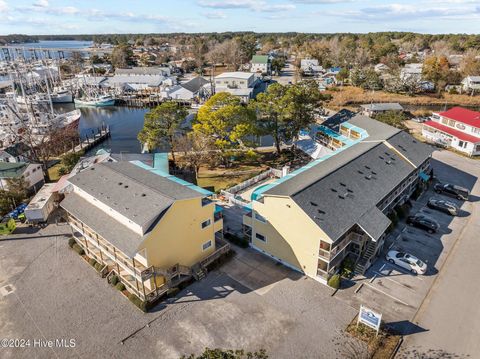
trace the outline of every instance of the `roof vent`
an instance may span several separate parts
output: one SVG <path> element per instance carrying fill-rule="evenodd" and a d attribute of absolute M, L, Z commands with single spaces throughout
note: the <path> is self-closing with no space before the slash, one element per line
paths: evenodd
<path fill-rule="evenodd" d="M 338 192 L 336 189 L 332 188 L 331 187 L 331 191 L 334 192 Z"/>
<path fill-rule="evenodd" d="M 365 165 L 364 167 L 369 170 L 372 169 L 370 167 Z"/>
<path fill-rule="evenodd" d="M 384 157 L 380 156 L 378 157 L 383 160 L 384 160 Z"/>
<path fill-rule="evenodd" d="M 126 185 L 125 184 L 124 188 L 128 188 L 130 186 Z"/>
<path fill-rule="evenodd" d="M 347 188 L 347 192 L 349 193 L 353 193 L 353 190 Z"/>
<path fill-rule="evenodd" d="M 90 167 L 90 171 L 91 169 L 92 171 L 96 169 L 94 167 Z"/>
<path fill-rule="evenodd" d="M 387 160 L 386 163 L 388 165 L 392 164 L 392 161 L 391 160 Z"/>
<path fill-rule="evenodd" d="M 337 196 L 341 199 L 345 199 L 347 197 L 344 195 L 339 195 Z"/>
<path fill-rule="evenodd" d="M 377 175 L 377 173 L 373 171 L 371 172 L 373 175 Z"/>
<path fill-rule="evenodd" d="M 346 184 L 345 184 L 341 182 L 340 181 L 340 185 L 344 187 L 346 187 Z"/>
<path fill-rule="evenodd" d="M 326 212 L 320 209 L 317 210 L 319 214 L 326 214 Z"/>
<path fill-rule="evenodd" d="M 310 204 L 313 206 L 318 206 L 318 204 L 314 202 L 311 201 Z"/>
<path fill-rule="evenodd" d="M 145 197 L 146 197 L 146 194 L 144 193 L 140 196 Z"/>
<path fill-rule="evenodd" d="M 119 182 L 118 185 L 123 185 L 123 182 Z"/>
<path fill-rule="evenodd" d="M 360 170 L 357 171 L 358 173 L 363 175 L 365 173 Z"/>
<path fill-rule="evenodd" d="M 372 175 L 369 175 L 365 176 L 365 179 L 370 180 L 372 177 Z"/>

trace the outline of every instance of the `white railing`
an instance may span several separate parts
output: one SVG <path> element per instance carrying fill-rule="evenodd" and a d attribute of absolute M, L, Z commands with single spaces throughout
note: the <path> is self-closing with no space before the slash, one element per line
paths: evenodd
<path fill-rule="evenodd" d="M 230 188 L 225 190 L 225 192 L 227 192 L 231 194 L 235 194 L 241 191 L 246 188 L 250 187 L 255 184 L 269 177 L 273 176 L 279 178 L 282 176 L 282 170 L 270 169 L 266 171 L 261 173 L 260 174 L 245 181 Z"/>

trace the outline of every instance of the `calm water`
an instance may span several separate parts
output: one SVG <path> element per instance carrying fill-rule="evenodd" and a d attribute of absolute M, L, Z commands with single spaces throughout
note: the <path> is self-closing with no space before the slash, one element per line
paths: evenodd
<path fill-rule="evenodd" d="M 149 110 L 142 109 L 112 106 L 113 107 L 95 108 L 80 108 L 82 115 L 79 125 L 79 132 L 83 139 L 87 135 L 91 136 L 92 132 L 103 126 L 109 126 L 111 131 L 111 138 L 105 141 L 89 151 L 93 153 L 102 148 L 108 149 L 115 153 L 124 152 L 137 153 L 141 152 L 141 144 L 137 139 L 137 135 L 143 126 L 145 113 Z M 67 104 L 69 105 L 56 106 L 57 109 L 67 111 L 74 109 L 74 104 Z"/>
<path fill-rule="evenodd" d="M 33 52 L 28 50 L 29 48 L 44 49 L 46 50 L 51 49 L 59 48 L 64 49 L 64 56 L 67 58 L 71 56 L 71 52 L 69 52 L 69 48 L 73 51 L 77 49 L 83 49 L 91 46 L 94 43 L 90 41 L 40 41 L 37 43 L 30 43 L 16 44 L 11 46 L 18 46 L 24 48 L 20 57 L 23 57 L 30 60 L 33 56 Z M 43 53 L 43 50 L 37 50 L 36 55 L 39 59 L 43 59 L 47 57 L 47 55 Z M 19 56 L 15 49 L 10 49 L 10 58 L 18 58 Z M 59 56 L 58 52 L 52 50 L 49 55 L 54 58 L 58 58 Z M 5 60 L 5 55 L 2 51 L 0 54 L 0 60 Z M 82 53 L 83 55 L 87 55 L 86 53 Z"/>

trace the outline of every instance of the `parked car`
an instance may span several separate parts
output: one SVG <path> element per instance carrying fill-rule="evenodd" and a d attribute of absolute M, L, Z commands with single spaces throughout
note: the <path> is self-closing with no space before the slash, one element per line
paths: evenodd
<path fill-rule="evenodd" d="M 458 215 L 458 211 L 459 211 L 458 207 L 453 203 L 448 201 L 439 199 L 432 198 L 428 201 L 427 205 L 429 208 L 443 212 L 448 214 L 454 216 Z"/>
<path fill-rule="evenodd" d="M 414 226 L 425 230 L 429 233 L 435 233 L 440 227 L 438 223 L 433 219 L 421 213 L 417 213 L 416 215 L 408 216 L 406 221 L 408 225 Z"/>
<path fill-rule="evenodd" d="M 399 266 L 410 271 L 415 274 L 425 274 L 427 269 L 427 265 L 423 262 L 417 258 L 407 253 L 401 252 L 394 250 L 390 250 L 386 256 L 386 260 L 391 263 Z"/>
<path fill-rule="evenodd" d="M 412 121 L 419 123 L 422 123 L 427 121 L 428 119 L 429 118 L 421 117 L 415 117 L 411 119 L 413 120 Z"/>
<path fill-rule="evenodd" d="M 468 200 L 470 194 L 468 190 L 462 187 L 455 185 L 447 183 L 445 184 L 437 183 L 434 187 L 435 192 L 439 193 L 439 194 L 443 193 L 448 195 L 453 196 L 460 200 Z"/>

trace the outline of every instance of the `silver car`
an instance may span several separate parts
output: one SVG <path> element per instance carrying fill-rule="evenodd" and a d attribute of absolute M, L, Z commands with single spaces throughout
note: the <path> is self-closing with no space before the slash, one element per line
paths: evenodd
<path fill-rule="evenodd" d="M 390 250 L 386 256 L 386 260 L 391 263 L 399 266 L 415 274 L 425 274 L 427 269 L 427 265 L 423 262 L 417 258 L 407 253 L 401 252 L 394 250 Z"/>

